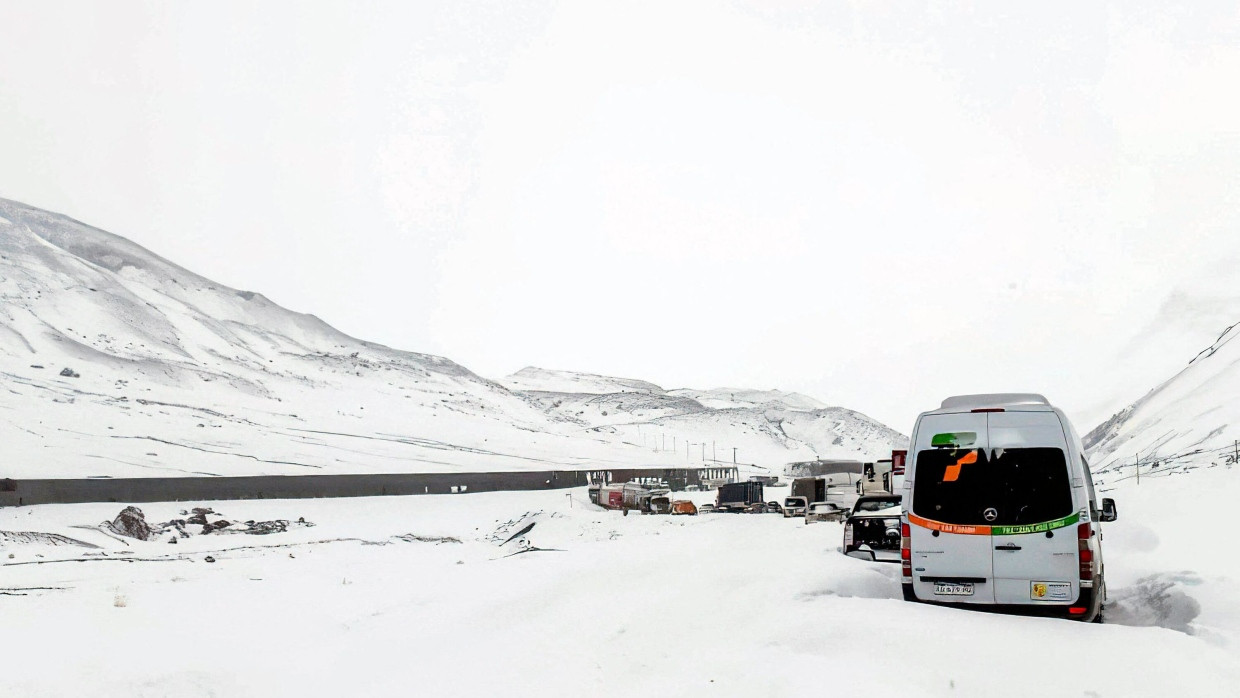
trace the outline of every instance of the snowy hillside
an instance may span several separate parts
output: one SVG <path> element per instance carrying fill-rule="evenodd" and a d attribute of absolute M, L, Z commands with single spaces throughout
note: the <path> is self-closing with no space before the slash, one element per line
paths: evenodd
<path fill-rule="evenodd" d="M 1139 455 L 1146 476 L 1156 476 L 1177 469 L 1225 465 L 1235 457 L 1235 441 L 1240 436 L 1240 363 L 1240 323 L 1226 328 L 1215 341 L 1196 355 L 1184 369 L 1086 435 L 1085 442 L 1092 455 L 1096 471 L 1111 473 L 1110 481 L 1122 477 L 1135 477 L 1135 458 Z"/>
<path fill-rule="evenodd" d="M 528 368 L 503 380 L 510 387 L 529 386 L 521 392 L 554 419 L 577 425 L 583 431 L 637 445 L 657 454 L 673 453 L 680 463 L 723 463 L 755 464 L 758 470 L 780 471 L 785 462 L 819 458 L 839 458 L 871 460 L 890 456 L 890 449 L 904 447 L 907 437 L 859 413 L 843 408 L 828 406 L 812 398 L 795 393 L 725 388 L 710 390 L 679 389 L 667 391 L 651 383 L 621 378 Z"/>
<path fill-rule="evenodd" d="M 124 239 L 59 215 L 0 199 L 0 411 L 0 442 L 5 443 L 4 477 L 62 477 L 209 474 L 222 475 L 532 469 L 685 464 L 684 443 L 713 439 L 728 447 L 740 447 L 745 460 L 777 466 L 815 449 L 835 447 L 880 454 L 901 436 L 863 417 L 839 420 L 841 433 L 819 430 L 828 441 L 807 443 L 783 437 L 764 415 L 751 414 L 730 428 L 700 404 L 642 381 L 529 369 L 509 378 L 508 387 L 478 376 L 448 359 L 392 349 L 346 336 L 313 316 L 290 312 L 258 294 L 224 287 L 173 264 Z M 662 428 L 678 449 L 653 448 L 645 433 L 613 424 L 678 419 Z M 653 404 L 606 408 L 614 394 L 650 396 Z M 582 397 L 547 398 L 547 388 L 602 398 L 597 406 Z"/>
<path fill-rule="evenodd" d="M 1240 320 L 1240 257 L 1231 254 L 1232 242 L 1221 240 L 1212 252 L 1220 257 L 1186 272 L 1151 310 L 1150 317 L 1124 343 L 1116 354 L 1084 357 L 1081 370 L 1089 372 L 1090 380 L 1080 382 L 1076 394 L 1065 400 L 1077 426 L 1089 429 L 1105 421 L 1140 398 L 1151 386 L 1183 369 L 1202 347 L 1210 345 L 1224 328 Z"/>
<path fill-rule="evenodd" d="M 759 390 L 724 388 L 710 390 L 679 389 L 670 391 L 671 394 L 691 398 L 708 407 L 719 409 L 754 407 L 779 408 L 794 410 L 807 410 L 824 409 L 829 406 L 816 399 L 799 393 L 774 390 Z"/>
<path fill-rule="evenodd" d="M 659 386 L 645 381 L 560 370 L 553 370 L 534 367 L 527 367 L 501 380 L 502 384 L 515 391 L 528 391 L 585 394 L 602 394 L 632 392 L 647 393 L 661 393 L 666 392 Z"/>

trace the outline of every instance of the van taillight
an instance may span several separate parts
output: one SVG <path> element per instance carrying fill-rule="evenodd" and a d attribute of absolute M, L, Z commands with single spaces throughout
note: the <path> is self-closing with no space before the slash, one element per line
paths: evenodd
<path fill-rule="evenodd" d="M 912 578 L 911 557 L 911 529 L 909 523 L 901 523 L 901 551 L 902 573 L 903 577 Z"/>
<path fill-rule="evenodd" d="M 853 524 L 849 523 L 850 524 L 846 524 L 844 536 L 844 544 L 846 548 L 852 545 L 854 540 L 854 535 Z"/>
<path fill-rule="evenodd" d="M 1089 541 L 1092 534 L 1091 524 L 1086 522 L 1078 525 L 1079 578 L 1083 581 L 1092 581 L 1093 577 L 1093 552 L 1089 545 Z"/>

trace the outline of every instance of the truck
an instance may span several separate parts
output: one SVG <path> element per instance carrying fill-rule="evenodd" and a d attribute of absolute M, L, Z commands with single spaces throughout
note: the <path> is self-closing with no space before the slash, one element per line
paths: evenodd
<path fill-rule="evenodd" d="M 887 491 L 896 494 L 901 494 L 905 483 L 905 465 L 908 453 L 907 449 L 893 449 L 891 461 L 892 465 L 890 473 L 885 478 L 885 482 Z"/>
<path fill-rule="evenodd" d="M 804 497 L 807 504 L 811 504 L 816 502 L 825 501 L 826 485 L 826 479 L 817 477 L 806 477 L 793 479 L 789 497 Z"/>
<path fill-rule="evenodd" d="M 623 485 L 608 484 L 599 486 L 596 493 L 592 488 L 590 493 L 591 501 L 607 509 L 622 509 L 624 506 L 624 494 Z"/>
<path fill-rule="evenodd" d="M 808 506 L 821 502 L 829 502 L 835 504 L 841 509 L 849 509 L 857 497 L 856 488 L 860 481 L 852 477 L 852 473 L 845 473 L 818 477 L 798 478 L 793 481 L 789 497 L 804 497 Z"/>
<path fill-rule="evenodd" d="M 856 491 L 858 495 L 890 493 L 890 482 L 893 465 L 893 459 L 885 459 L 870 463 L 864 463 L 861 479 L 857 482 Z"/>
<path fill-rule="evenodd" d="M 716 507 L 741 508 L 756 503 L 765 503 L 763 485 L 758 482 L 741 482 L 721 485 L 718 489 Z"/>

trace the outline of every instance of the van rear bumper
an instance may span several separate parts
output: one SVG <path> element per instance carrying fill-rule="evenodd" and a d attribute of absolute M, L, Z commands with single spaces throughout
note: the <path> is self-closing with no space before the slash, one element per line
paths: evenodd
<path fill-rule="evenodd" d="M 1016 615 L 1078 619 L 1090 616 L 1095 606 L 1098 587 L 1082 587 L 1077 599 L 1070 603 L 1009 604 L 952 602 L 935 599 L 923 599 L 916 596 L 913 584 L 904 582 L 902 589 L 905 600 L 947 607 L 993 612 Z M 1073 613 L 1071 609 L 1083 609 L 1084 612 Z"/>

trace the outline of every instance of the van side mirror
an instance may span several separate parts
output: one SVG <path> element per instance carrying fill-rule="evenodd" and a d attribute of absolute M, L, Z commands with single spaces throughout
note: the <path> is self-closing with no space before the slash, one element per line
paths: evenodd
<path fill-rule="evenodd" d="M 1110 498 L 1104 498 L 1102 501 L 1102 511 L 1100 519 L 1101 522 L 1114 522 L 1117 518 L 1117 510 L 1114 500 Z"/>

